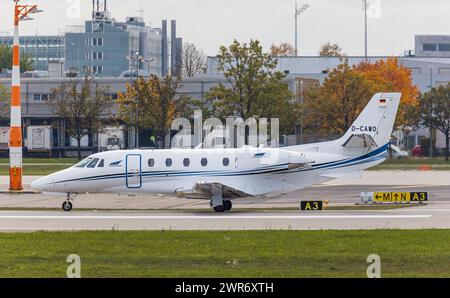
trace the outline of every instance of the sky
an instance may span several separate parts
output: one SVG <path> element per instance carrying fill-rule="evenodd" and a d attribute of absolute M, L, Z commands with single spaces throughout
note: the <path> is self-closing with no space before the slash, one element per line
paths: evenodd
<path fill-rule="evenodd" d="M 267 51 L 273 43 L 289 42 L 294 45 L 294 0 L 108 0 L 108 9 L 116 20 L 123 21 L 128 16 L 140 16 L 140 2 L 143 2 L 145 22 L 159 28 L 163 19 L 176 19 L 178 24 L 178 34 L 186 41 L 194 44 L 208 55 L 215 55 L 221 45 L 228 45 L 235 39 L 245 43 L 252 39 L 259 39 Z M 414 34 L 441 34 L 450 35 L 450 0 L 370 0 L 372 4 L 368 23 L 369 41 L 368 55 L 401 55 L 406 50 L 414 48 Z M 347 55 L 364 55 L 364 15 L 362 0 L 301 0 L 299 4 L 308 3 L 310 7 L 299 17 L 299 55 L 317 55 L 321 44 L 329 41 L 338 43 Z M 56 34 L 66 29 L 68 25 L 82 25 L 86 19 L 90 18 L 91 0 L 21 0 L 21 3 L 36 4 L 45 11 L 34 16 L 35 20 L 21 23 L 21 35 L 48 34 Z M 0 34 L 12 31 L 13 0 L 0 0 Z"/>

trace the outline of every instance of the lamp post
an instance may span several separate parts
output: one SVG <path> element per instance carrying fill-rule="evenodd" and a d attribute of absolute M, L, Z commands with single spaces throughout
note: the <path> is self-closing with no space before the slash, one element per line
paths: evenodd
<path fill-rule="evenodd" d="M 434 133 L 433 126 L 430 122 L 430 137 L 429 154 L 431 158 L 432 158 L 434 154 L 433 149 L 433 139 Z M 429 67 L 430 71 L 430 86 L 429 84 L 430 91 L 432 90 L 433 86 L 433 66 L 431 66 Z M 430 116 L 433 117 L 433 106 L 432 97 L 431 99 L 430 112 Z"/>
<path fill-rule="evenodd" d="M 309 8 L 309 4 L 303 4 L 299 9 L 298 4 L 298 3 L 296 0 L 295 5 L 295 55 L 298 56 L 298 17 Z"/>
<path fill-rule="evenodd" d="M 20 72 L 20 58 L 19 35 L 19 22 L 24 21 L 33 20 L 28 15 L 40 12 L 42 11 L 37 9 L 37 5 L 20 5 L 18 0 L 12 0 L 15 2 L 14 13 L 14 34 L 12 66 L 11 108 L 10 129 L 9 151 L 10 163 L 10 191 L 19 191 L 23 190 L 22 181 L 22 128 L 21 105 Z"/>
<path fill-rule="evenodd" d="M 147 73 L 150 74 L 150 64 L 151 62 L 155 62 L 157 60 L 154 58 L 150 58 L 152 59 L 141 59 L 141 61 L 147 64 Z"/>
<path fill-rule="evenodd" d="M 137 75 L 138 81 L 139 79 L 139 62 L 143 60 L 143 57 L 138 53 L 140 52 L 136 52 L 135 55 L 132 55 L 125 57 L 131 62 L 129 63 L 130 67 L 131 87 L 133 86 L 133 74 L 132 63 L 134 62 L 136 63 Z M 135 137 L 135 148 L 138 148 L 139 146 L 139 102 L 137 98 L 136 99 L 136 116 Z"/>
<path fill-rule="evenodd" d="M 363 0 L 363 5 L 365 21 L 364 25 L 365 27 L 364 31 L 365 33 L 365 57 L 367 60 L 368 54 L 368 5 L 367 0 Z"/>

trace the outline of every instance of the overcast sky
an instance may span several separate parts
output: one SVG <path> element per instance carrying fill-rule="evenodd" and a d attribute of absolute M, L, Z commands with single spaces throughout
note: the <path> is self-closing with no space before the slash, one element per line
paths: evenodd
<path fill-rule="evenodd" d="M 294 0 L 143 0 L 145 21 L 155 27 L 160 27 L 161 19 L 176 19 L 178 23 L 178 35 L 201 48 L 209 55 L 215 55 L 219 46 L 229 44 L 235 38 L 241 41 L 248 41 L 252 38 L 261 40 L 267 50 L 272 43 L 289 42 L 294 44 Z M 378 17 L 369 19 L 369 55 L 400 55 L 407 49 L 414 49 L 414 34 L 450 34 L 450 0 L 368 0 L 375 2 L 370 14 Z M 305 0 L 311 7 L 299 18 L 299 55 L 316 55 L 321 44 L 328 41 L 337 42 L 348 55 L 364 55 L 364 16 L 361 0 Z M 90 15 L 92 0 L 21 0 L 21 2 L 38 4 L 45 12 L 35 16 L 35 21 L 23 22 L 21 30 L 21 34 L 55 34 L 60 30 L 64 30 L 67 25 L 81 25 Z M 113 17 L 121 22 L 127 16 L 139 16 L 140 0 L 108 0 L 108 5 Z M 0 17 L 1 23 L 0 32 L 12 32 L 13 0 L 0 0 Z"/>

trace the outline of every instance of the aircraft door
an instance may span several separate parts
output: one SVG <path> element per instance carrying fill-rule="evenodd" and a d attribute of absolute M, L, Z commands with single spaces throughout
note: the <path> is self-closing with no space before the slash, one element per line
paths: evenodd
<path fill-rule="evenodd" d="M 142 187 L 142 170 L 141 166 L 142 162 L 142 156 L 138 154 L 131 154 L 126 156 L 126 184 L 127 188 L 132 189 L 138 189 Z"/>

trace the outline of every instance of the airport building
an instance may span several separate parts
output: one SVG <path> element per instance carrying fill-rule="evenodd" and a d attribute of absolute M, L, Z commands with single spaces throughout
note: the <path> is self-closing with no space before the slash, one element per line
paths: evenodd
<path fill-rule="evenodd" d="M 43 72 L 48 71 L 49 63 L 57 61 L 64 61 L 65 53 L 65 35 L 48 36 L 36 35 L 34 36 L 22 36 L 19 38 L 20 46 L 20 54 L 23 56 L 28 56 L 33 62 L 32 66 L 33 70 Z M 0 36 L 0 45 L 4 45 L 12 47 L 13 43 L 13 36 Z"/>
<path fill-rule="evenodd" d="M 450 35 L 417 35 L 415 38 L 415 49 L 406 51 L 404 56 L 397 57 L 400 64 L 411 70 L 412 80 L 422 93 L 429 91 L 431 87 L 435 87 L 450 83 Z M 283 72 L 290 78 L 299 78 L 316 80 L 322 83 L 327 76 L 330 70 L 334 69 L 341 63 L 341 59 L 336 57 L 301 56 L 299 57 L 279 57 L 278 60 L 277 70 Z M 400 131 L 397 137 L 402 148 L 407 144 L 409 149 L 419 143 L 422 138 L 429 137 L 430 133 L 428 129 L 419 129 L 408 134 L 408 139 L 407 141 Z M 366 60 L 373 62 L 393 57 L 383 56 L 367 57 L 359 56 L 351 56 L 347 58 L 350 65 L 356 65 Z M 222 76 L 217 69 L 218 61 L 217 57 L 208 57 L 206 71 L 206 76 Z M 445 138 L 441 132 L 436 131 L 436 146 L 439 150 L 445 148 Z"/>
<path fill-rule="evenodd" d="M 51 147 L 51 151 L 56 154 L 71 155 L 76 143 L 64 134 L 64 121 L 53 114 L 47 103 L 49 97 L 53 89 L 57 87 L 65 80 L 64 68 L 56 62 L 52 61 L 49 64 L 49 77 L 38 77 L 28 74 L 23 74 L 22 85 L 24 140 L 28 141 L 33 136 L 28 136 L 27 127 L 43 126 L 51 129 Z M 287 75 L 286 80 L 292 93 L 297 101 L 304 102 L 304 92 L 309 88 L 323 82 L 329 71 L 337 66 L 341 61 L 335 57 L 279 57 L 277 69 Z M 443 51 L 438 53 L 437 57 L 425 57 L 413 55 L 412 51 L 408 51 L 408 55 L 398 57 L 399 63 L 412 70 L 412 81 L 419 87 L 420 91 L 425 92 L 432 86 L 444 85 L 450 82 L 450 52 Z M 208 57 L 206 73 L 195 77 L 184 79 L 178 91 L 178 95 L 186 95 L 194 99 L 204 100 L 207 92 L 213 87 L 222 84 L 226 86 L 228 82 L 221 73 L 217 71 L 217 59 L 213 57 Z M 117 99 L 118 92 L 125 91 L 126 83 L 130 82 L 130 77 L 122 76 L 117 77 L 107 76 L 103 75 L 96 78 L 99 85 L 109 88 L 108 94 L 113 100 Z M 408 140 L 404 141 L 404 136 L 399 135 L 400 145 L 408 144 L 409 149 L 416 144 L 420 144 L 421 138 L 427 137 L 430 132 L 426 129 L 420 129 L 410 133 Z M 296 135 L 283 137 L 279 144 L 290 145 L 318 141 L 304 136 L 302 128 L 298 126 Z M 83 140 L 83 146 L 87 154 L 91 152 L 105 149 L 100 140 L 105 136 L 93 135 Z M 120 136 L 121 147 L 128 148 L 133 148 L 135 143 L 133 130 L 122 129 L 115 134 Z M 96 47 L 101 48 L 105 40 L 99 42 L 97 35 L 86 32 L 73 38 L 86 45 L 87 41 L 82 36 L 90 36 L 91 47 L 93 47 L 93 39 L 97 38 Z M 139 138 L 139 147 L 149 147 L 148 136 L 144 133 Z M 10 75 L 0 74 L 0 84 L 7 86 L 11 83 Z M 444 147 L 445 141 L 441 133 L 437 132 L 436 145 L 439 149 Z M 358 64 L 367 58 L 363 57 L 348 57 L 350 64 Z M 415 51 L 429 47 L 420 42 Z M 373 62 L 389 57 L 368 57 Z M 0 147 L 6 148 L 8 143 L 2 144 L 1 129 L 0 130 Z M 8 122 L 6 120 L 0 123 L 0 127 L 8 127 Z M 439 39 L 442 44 L 449 40 L 450 36 L 446 39 L 441 36 Z M 166 51 L 164 49 L 161 54 L 171 61 L 170 55 L 165 56 Z M 167 27 L 163 25 L 162 32 L 164 38 Z M 140 64 L 140 68 L 145 71 L 145 65 Z M 437 50 L 446 48 L 437 46 Z M 129 25 L 134 28 L 140 25 Z M 125 32 L 119 31 L 119 36 Z M 169 67 L 165 71 L 171 71 Z M 85 62 L 79 61 L 80 65 Z M 162 63 L 163 71 L 165 67 Z"/>
<path fill-rule="evenodd" d="M 33 155 L 74 156 L 76 152 L 76 141 L 65 134 L 64 119 L 59 118 L 51 109 L 48 103 L 52 90 L 58 87 L 68 79 L 61 76 L 53 77 L 31 77 L 24 75 L 21 81 L 22 114 L 24 141 L 27 155 Z M 108 128 L 111 132 L 90 135 L 82 139 L 83 154 L 87 155 L 93 152 L 108 150 L 108 139 L 113 138 L 116 145 L 123 149 L 135 147 L 135 134 L 133 128 L 128 129 L 123 126 Z M 208 77 L 202 76 L 184 79 L 178 91 L 179 96 L 184 95 L 194 99 L 204 100 L 206 93 L 211 88 L 220 84 L 227 86 L 229 82 L 220 76 Z M 130 78 L 124 77 L 97 77 L 96 82 L 101 87 L 107 88 L 105 95 L 109 97 L 114 101 L 118 99 L 118 92 L 126 92 L 126 84 L 130 82 Z M 0 114 L 0 154 L 6 154 L 8 149 L 8 138 L 9 124 L 8 115 L 2 119 Z M 287 82 L 291 91 L 297 98 L 301 96 L 297 87 L 301 85 L 314 84 L 314 81 L 306 80 L 301 84 L 297 79 L 287 78 Z M 150 148 L 154 145 L 150 142 L 150 131 L 142 131 L 139 136 L 139 148 Z M 0 84 L 8 87 L 11 83 L 11 77 L 0 78 Z M 299 142 L 295 136 L 286 136 L 286 142 L 294 144 Z M 117 114 L 117 106 L 113 104 L 112 113 Z"/>
<path fill-rule="evenodd" d="M 146 74 L 153 74 L 163 76 L 168 74 L 177 75 L 181 74 L 182 38 L 177 36 L 177 24 L 174 19 L 169 24 L 167 20 L 163 20 L 160 28 L 148 27 L 142 17 L 127 17 L 125 22 L 120 22 L 111 17 L 111 13 L 107 9 L 107 0 L 93 1 L 92 14 L 92 19 L 86 21 L 84 26 L 69 26 L 64 34 L 52 36 L 20 36 L 20 44 L 21 54 L 31 57 L 33 64 L 33 71 L 41 76 L 46 76 L 45 72 L 50 71 L 50 63 L 55 62 L 62 63 L 66 73 L 76 74 L 82 76 L 88 71 L 100 77 L 118 77 L 140 69 Z M 14 38 L 3 33 L 0 36 L 0 44 L 12 46 Z M 0 70 L 4 72 L 9 70 Z"/>

